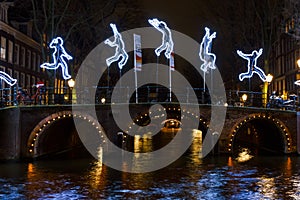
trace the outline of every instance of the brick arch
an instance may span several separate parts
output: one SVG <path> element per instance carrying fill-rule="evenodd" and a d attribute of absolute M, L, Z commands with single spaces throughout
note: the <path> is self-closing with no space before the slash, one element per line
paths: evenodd
<path fill-rule="evenodd" d="M 207 131 L 209 128 L 209 121 L 204 117 L 203 116 L 193 112 L 193 111 L 186 109 L 184 109 L 182 110 L 183 116 L 180 117 L 198 118 L 199 118 L 199 122 L 202 127 L 206 128 Z M 132 123 L 130 124 L 128 124 L 128 130 L 124 130 L 126 131 L 124 132 L 128 134 L 132 128 L 133 127 L 138 125 L 136 123 L 145 118 L 149 118 L 149 114 L 151 114 L 151 112 L 149 113 L 142 113 L 137 116 L 134 118 Z M 160 115 L 160 113 L 164 113 L 164 111 L 181 111 L 181 108 L 172 107 L 168 107 L 168 108 L 159 109 L 157 115 L 158 118 L 162 118 L 166 117 L 164 115 Z"/>
<path fill-rule="evenodd" d="M 235 124 L 233 127 L 230 132 L 229 139 L 227 147 L 227 152 L 232 153 L 233 147 L 234 138 L 240 129 L 248 123 L 254 120 L 266 120 L 274 124 L 274 126 L 278 129 L 281 134 L 281 135 L 284 140 L 285 149 L 285 153 L 291 153 L 292 151 L 292 138 L 291 133 L 285 124 L 280 120 L 269 115 L 265 114 L 257 113 L 255 113 L 239 119 Z"/>
<path fill-rule="evenodd" d="M 37 152 L 39 141 L 40 136 L 45 132 L 45 130 L 55 122 L 59 120 L 61 120 L 69 118 L 77 118 L 86 121 L 92 125 L 98 131 L 100 135 L 103 140 L 102 142 L 105 143 L 105 137 L 106 139 L 105 133 L 103 128 L 97 120 L 91 116 L 84 113 L 79 112 L 75 111 L 61 111 L 52 114 L 46 117 L 39 122 L 34 128 L 31 132 L 27 141 L 27 153 L 28 157 L 34 157 L 38 156 Z"/>

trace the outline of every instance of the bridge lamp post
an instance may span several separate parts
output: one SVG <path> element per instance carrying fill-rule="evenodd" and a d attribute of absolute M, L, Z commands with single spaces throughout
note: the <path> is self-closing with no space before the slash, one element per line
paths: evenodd
<path fill-rule="evenodd" d="M 266 107 L 267 103 L 268 97 L 269 86 L 273 79 L 273 75 L 269 74 L 266 76 L 266 81 L 264 82 L 263 89 L 262 94 L 263 92 L 262 97 L 263 107 Z"/>
<path fill-rule="evenodd" d="M 67 82 L 70 89 L 69 90 L 69 103 L 72 103 L 72 91 L 75 85 L 75 81 L 73 79 L 69 79 L 68 82 Z"/>
<path fill-rule="evenodd" d="M 245 102 L 246 102 L 248 97 L 247 94 L 243 94 L 242 97 L 243 104 L 245 107 Z"/>

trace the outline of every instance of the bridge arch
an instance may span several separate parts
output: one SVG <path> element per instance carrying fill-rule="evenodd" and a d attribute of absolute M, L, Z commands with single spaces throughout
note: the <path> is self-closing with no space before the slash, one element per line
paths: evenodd
<path fill-rule="evenodd" d="M 271 153 L 288 153 L 292 152 L 292 137 L 290 132 L 283 122 L 278 119 L 266 114 L 255 113 L 240 119 L 233 127 L 230 132 L 228 145 L 228 149 L 227 149 L 229 153 L 236 154 L 239 150 L 239 148 L 248 147 L 253 151 L 251 152 L 256 154 Z"/>
<path fill-rule="evenodd" d="M 35 158 L 43 155 L 43 152 L 40 152 L 40 149 L 43 148 L 43 142 L 41 142 L 42 139 L 45 135 L 47 131 L 50 127 L 55 125 L 58 126 L 57 124 L 65 120 L 70 123 L 73 123 L 74 118 L 76 118 L 88 124 L 95 129 L 103 140 L 102 141 L 103 144 L 107 143 L 106 142 L 106 138 L 105 133 L 103 128 L 98 121 L 89 115 L 86 114 L 81 112 L 73 111 L 61 111 L 52 114 L 46 117 L 39 122 L 34 128 L 31 132 L 28 138 L 27 145 L 27 156 L 30 157 Z M 75 131 L 75 126 L 74 129 Z"/>
<path fill-rule="evenodd" d="M 199 137 L 199 133 L 201 133 L 200 140 L 202 144 L 202 140 L 206 134 L 209 129 L 209 123 L 207 119 L 198 113 L 194 113 L 192 110 L 186 109 L 182 109 L 175 106 L 170 106 L 172 107 L 160 108 L 154 113 L 149 112 L 139 114 L 133 119 L 132 123 L 128 124 L 128 129 L 124 131 L 125 134 L 123 142 L 125 142 L 125 140 L 131 140 L 128 138 L 130 138 L 129 134 L 132 135 L 137 132 L 139 131 L 139 126 L 146 126 L 149 124 L 150 120 L 150 116 L 151 114 L 154 119 L 162 120 L 161 121 L 160 125 L 164 124 L 165 125 L 169 122 L 173 122 L 178 125 L 181 126 L 181 122 L 180 120 L 184 118 L 194 118 L 199 119 L 199 125 L 193 130 L 191 130 L 191 134 L 193 134 L 195 139 L 195 137 Z M 137 136 L 145 139 L 149 139 L 152 138 L 152 135 L 144 134 L 143 136 L 139 134 Z M 173 130 L 171 126 L 171 130 L 176 131 L 176 126 Z M 155 132 L 153 138 L 157 137 L 156 133 Z M 170 141 L 171 139 L 173 139 L 168 136 L 167 136 Z M 166 117 L 165 115 L 166 111 L 168 116 Z M 164 128 L 160 130 L 163 132 Z M 165 146 L 168 143 L 164 143 Z M 157 130 L 156 127 L 153 129 Z M 170 115 L 168 114 L 171 113 Z M 151 131 L 151 126 L 150 129 Z M 159 146 L 162 147 L 164 146 Z"/>

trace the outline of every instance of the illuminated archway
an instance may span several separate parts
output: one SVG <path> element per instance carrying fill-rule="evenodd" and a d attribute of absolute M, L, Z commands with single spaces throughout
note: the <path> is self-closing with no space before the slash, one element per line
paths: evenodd
<path fill-rule="evenodd" d="M 134 118 L 132 123 L 128 125 L 128 129 L 124 131 L 123 140 L 124 143 L 131 140 L 135 143 L 136 139 L 139 140 L 145 140 L 152 139 L 157 142 L 157 141 L 162 142 L 158 145 L 153 149 L 151 151 L 161 148 L 169 143 L 173 138 L 176 133 L 180 130 L 181 126 L 181 119 L 186 118 L 195 118 L 199 119 L 199 123 L 198 128 L 191 130 L 191 135 L 192 133 L 194 139 L 197 138 L 202 144 L 202 140 L 205 136 L 209 128 L 209 124 L 207 120 L 202 116 L 192 111 L 187 109 L 183 109 L 181 113 L 181 108 L 175 107 L 168 107 L 164 108 L 160 108 L 154 113 L 148 112 L 150 113 L 144 113 L 140 114 Z M 149 127 L 148 125 L 150 122 L 150 116 L 148 115 L 152 115 L 152 119 L 161 120 L 157 125 L 160 125 L 159 129 L 156 127 Z M 145 133 L 139 133 L 139 126 L 147 126 L 149 132 Z M 169 122 L 173 122 L 178 125 L 175 127 L 170 126 Z M 152 132 L 152 130 L 159 130 L 161 132 Z M 165 116 L 166 111 L 168 116 Z M 130 135 L 135 135 L 134 137 Z"/>
<path fill-rule="evenodd" d="M 28 139 L 27 144 L 27 156 L 32 158 L 41 156 L 43 155 L 39 153 L 39 149 L 43 147 L 40 146 L 43 145 L 40 141 L 41 139 L 45 134 L 49 128 L 54 126 L 63 121 L 63 120 L 67 120 L 69 123 L 69 125 L 71 121 L 73 124 L 73 118 L 76 118 L 81 120 L 86 123 L 87 123 L 95 129 L 103 140 L 101 141 L 104 145 L 106 141 L 105 142 L 106 137 L 102 127 L 97 120 L 90 116 L 83 113 L 78 112 L 66 111 L 62 111 L 60 112 L 54 113 L 45 118 L 39 122 L 31 132 Z M 58 142 L 60 138 L 57 138 Z M 66 121 L 63 123 L 67 123 Z M 74 129 L 75 131 L 75 127 L 73 127 Z"/>
<path fill-rule="evenodd" d="M 292 138 L 290 133 L 284 123 L 274 117 L 263 114 L 258 113 L 256 114 L 252 114 L 242 119 L 233 127 L 229 136 L 228 152 L 235 154 L 238 150 L 238 149 L 243 147 L 251 149 L 252 153 L 257 154 L 271 153 L 273 154 L 290 153 L 291 151 Z"/>

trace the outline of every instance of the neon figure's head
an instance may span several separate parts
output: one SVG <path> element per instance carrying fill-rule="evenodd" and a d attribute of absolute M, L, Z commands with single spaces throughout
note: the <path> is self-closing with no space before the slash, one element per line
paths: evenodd
<path fill-rule="evenodd" d="M 57 37 L 55 38 L 51 41 L 51 42 L 49 46 L 50 48 L 54 48 L 59 45 L 62 45 L 63 43 L 63 39 L 61 37 Z"/>

